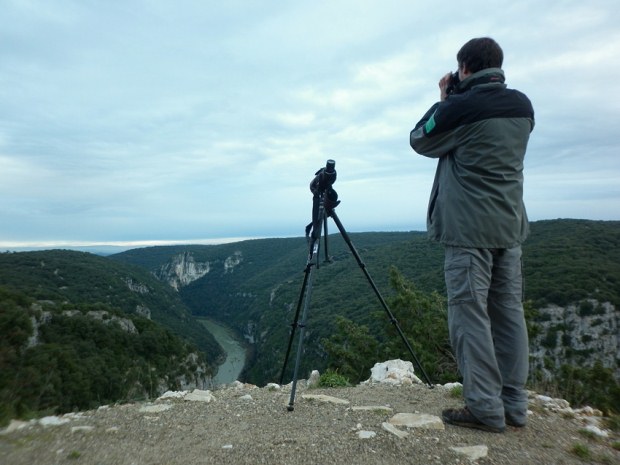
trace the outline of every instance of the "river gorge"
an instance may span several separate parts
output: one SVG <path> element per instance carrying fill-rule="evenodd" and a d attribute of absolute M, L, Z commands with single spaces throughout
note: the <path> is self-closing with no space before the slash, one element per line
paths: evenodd
<path fill-rule="evenodd" d="M 218 367 L 218 371 L 213 380 L 214 385 L 228 384 L 237 380 L 245 364 L 246 358 L 246 352 L 242 342 L 236 339 L 234 332 L 229 328 L 219 323 L 209 319 L 199 319 L 198 321 L 211 333 L 226 353 L 226 360 Z"/>

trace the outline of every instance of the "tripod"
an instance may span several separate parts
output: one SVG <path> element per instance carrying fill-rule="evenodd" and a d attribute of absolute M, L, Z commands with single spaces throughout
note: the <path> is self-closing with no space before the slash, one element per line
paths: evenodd
<path fill-rule="evenodd" d="M 297 328 L 300 328 L 298 344 L 289 403 L 286 409 L 293 411 L 304 337 L 308 312 L 312 291 L 312 280 L 314 268 L 319 268 L 319 256 L 321 232 L 324 231 L 325 259 L 329 261 L 327 237 L 328 233 L 327 219 L 331 217 L 334 221 L 347 245 L 387 314 L 390 321 L 396 329 L 412 357 L 421 371 L 429 387 L 434 388 L 431 382 L 395 318 L 367 270 L 365 265 L 340 220 L 334 210 L 339 203 L 336 192 L 331 187 L 336 178 L 335 164 L 334 160 L 328 160 L 325 168 L 319 170 L 310 185 L 310 189 L 314 193 L 313 206 L 313 221 L 306 228 L 306 235 L 309 245 L 308 258 L 304 272 L 304 276 L 293 323 L 279 384 L 283 384 L 284 375 Z M 301 322 L 299 319 L 301 310 Z"/>

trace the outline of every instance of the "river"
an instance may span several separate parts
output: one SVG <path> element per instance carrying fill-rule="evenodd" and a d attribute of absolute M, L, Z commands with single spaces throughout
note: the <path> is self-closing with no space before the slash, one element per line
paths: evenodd
<path fill-rule="evenodd" d="M 219 366 L 218 371 L 213 380 L 215 385 L 228 384 L 237 380 L 244 366 L 246 358 L 246 352 L 243 346 L 235 337 L 233 331 L 229 328 L 221 324 L 209 319 L 202 319 L 197 319 L 213 336 L 227 354 L 224 362 Z"/>

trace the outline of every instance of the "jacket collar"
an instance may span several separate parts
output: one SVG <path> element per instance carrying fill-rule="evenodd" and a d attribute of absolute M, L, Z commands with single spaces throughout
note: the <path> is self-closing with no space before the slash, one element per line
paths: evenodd
<path fill-rule="evenodd" d="M 456 89 L 457 93 L 461 93 L 471 89 L 472 88 L 480 85 L 489 84 L 499 84 L 504 85 L 505 77 L 503 70 L 499 68 L 488 68 L 479 71 L 469 76 L 458 84 Z"/>

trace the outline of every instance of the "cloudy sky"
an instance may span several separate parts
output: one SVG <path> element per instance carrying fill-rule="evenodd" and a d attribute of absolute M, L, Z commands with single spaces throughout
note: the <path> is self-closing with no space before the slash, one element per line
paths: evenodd
<path fill-rule="evenodd" d="M 536 110 L 536 123 L 526 159 L 526 203 L 531 220 L 573 218 L 620 220 L 620 20 L 616 1 L 500 1 L 436 2 L 405 0 L 293 0 L 289 1 L 213 0 L 0 0 L 0 247 L 102 243 L 196 242 L 226 238 L 302 236 L 311 212 L 310 180 L 327 159 L 335 159 L 339 178 L 334 186 L 342 201 L 337 212 L 347 231 L 424 230 L 426 208 L 436 162 L 415 154 L 409 146 L 409 131 L 438 96 L 438 78 L 456 67 L 455 54 L 470 37 L 493 36 L 504 49 L 507 84 L 528 94 Z"/>

